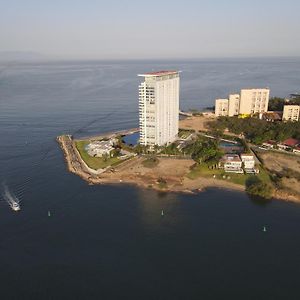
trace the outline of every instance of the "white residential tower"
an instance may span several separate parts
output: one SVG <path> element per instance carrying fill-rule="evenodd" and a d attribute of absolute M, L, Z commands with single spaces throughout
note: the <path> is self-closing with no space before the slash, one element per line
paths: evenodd
<path fill-rule="evenodd" d="M 179 85 L 180 83 L 178 71 L 160 71 L 151 73 L 139 74 L 138 76 L 144 77 L 144 81 L 139 85 L 139 116 L 140 138 L 140 144 L 152 146 L 156 145 L 160 146 L 172 143 L 177 138 L 178 132 L 179 110 Z"/>

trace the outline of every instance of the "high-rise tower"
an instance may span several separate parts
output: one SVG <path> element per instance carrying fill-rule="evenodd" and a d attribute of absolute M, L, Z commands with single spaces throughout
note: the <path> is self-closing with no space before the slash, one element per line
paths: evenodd
<path fill-rule="evenodd" d="M 143 145 L 155 146 L 154 145 L 162 146 L 173 142 L 177 138 L 178 132 L 179 110 L 179 73 L 176 71 L 161 71 L 157 72 L 148 73 L 137 75 L 145 78 L 139 87 L 139 116 L 140 138 L 140 143 Z"/>

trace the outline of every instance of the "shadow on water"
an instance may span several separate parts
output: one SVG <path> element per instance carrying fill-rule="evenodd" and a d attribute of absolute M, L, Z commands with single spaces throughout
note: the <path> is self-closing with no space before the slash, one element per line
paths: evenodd
<path fill-rule="evenodd" d="M 272 203 L 272 199 L 268 199 L 261 197 L 248 194 L 247 193 L 248 197 L 252 203 L 258 206 L 259 206 L 263 207 L 268 205 Z"/>
<path fill-rule="evenodd" d="M 157 191 L 157 194 L 158 198 L 166 198 L 168 196 L 168 192 L 166 191 Z"/>
<path fill-rule="evenodd" d="M 256 175 L 252 175 L 247 179 L 245 184 L 246 186 L 246 191 L 248 195 L 248 196 L 252 202 L 253 203 L 260 206 L 266 206 L 266 205 L 271 203 L 272 191 L 272 187 L 257 176 Z"/>

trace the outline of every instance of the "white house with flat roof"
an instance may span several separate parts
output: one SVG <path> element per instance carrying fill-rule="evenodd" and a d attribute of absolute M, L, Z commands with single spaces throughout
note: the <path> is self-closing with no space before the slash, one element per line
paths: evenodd
<path fill-rule="evenodd" d="M 110 155 L 111 153 L 115 148 L 113 147 L 114 143 L 114 140 L 111 139 L 107 141 L 106 140 L 98 141 L 94 141 L 88 144 L 85 148 L 85 149 L 90 156 L 95 157 L 101 157 L 105 155 Z"/>
<path fill-rule="evenodd" d="M 255 160 L 253 155 L 251 154 L 241 154 L 240 157 L 242 161 L 244 169 L 246 173 L 255 173 Z"/>
<path fill-rule="evenodd" d="M 238 173 L 243 173 L 242 165 L 242 161 L 239 156 L 240 155 L 234 154 L 225 154 L 221 159 L 219 163 L 219 167 L 224 169 L 225 172 Z"/>

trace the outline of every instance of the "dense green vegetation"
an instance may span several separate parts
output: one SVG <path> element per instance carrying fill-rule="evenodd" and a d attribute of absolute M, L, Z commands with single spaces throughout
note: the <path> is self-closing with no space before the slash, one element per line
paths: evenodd
<path fill-rule="evenodd" d="M 213 132 L 223 132 L 227 127 L 232 133 L 239 134 L 244 134 L 245 138 L 249 140 L 255 144 L 260 144 L 270 139 L 275 140 L 279 142 L 291 137 L 300 139 L 300 122 L 269 122 L 255 118 L 249 118 L 227 117 L 220 117 L 215 121 L 207 123 Z"/>
<path fill-rule="evenodd" d="M 273 191 L 273 187 L 269 184 L 261 179 L 260 177 L 256 176 L 252 175 L 254 176 L 249 177 L 247 181 L 246 182 L 246 192 L 250 194 L 251 195 L 258 196 L 263 198 L 270 199 L 272 196 Z"/>
<path fill-rule="evenodd" d="M 293 104 L 300 105 L 300 95 L 299 97 L 295 97 L 291 99 L 287 102 L 286 101 L 284 98 L 276 97 L 274 97 L 270 98 L 268 106 L 268 110 L 271 111 L 283 111 L 283 109 L 284 105 L 288 103 L 289 104 Z"/>
<path fill-rule="evenodd" d="M 277 97 L 273 97 L 269 99 L 268 110 L 271 111 L 283 111 L 283 106 L 284 108 L 285 99 L 283 98 Z"/>
<path fill-rule="evenodd" d="M 189 145 L 185 148 L 184 149 L 185 153 L 190 154 L 193 159 L 198 163 L 202 163 L 203 162 L 209 165 L 213 165 L 217 164 L 220 158 L 222 157 L 224 153 L 219 149 L 217 140 L 210 139 L 199 136 L 198 137 L 198 138 L 193 144 Z"/>
<path fill-rule="evenodd" d="M 115 165 L 121 162 L 117 157 L 110 157 L 106 156 L 102 157 L 91 157 L 87 152 L 84 147 L 90 142 L 88 141 L 76 141 L 75 143 L 76 147 L 85 163 L 91 168 L 96 170 L 102 168 L 104 168 L 110 166 Z"/>
<path fill-rule="evenodd" d="M 176 144 L 174 143 L 171 144 L 167 146 L 163 146 L 158 148 L 161 154 L 172 155 L 178 155 L 180 156 L 184 154 L 178 149 Z"/>

